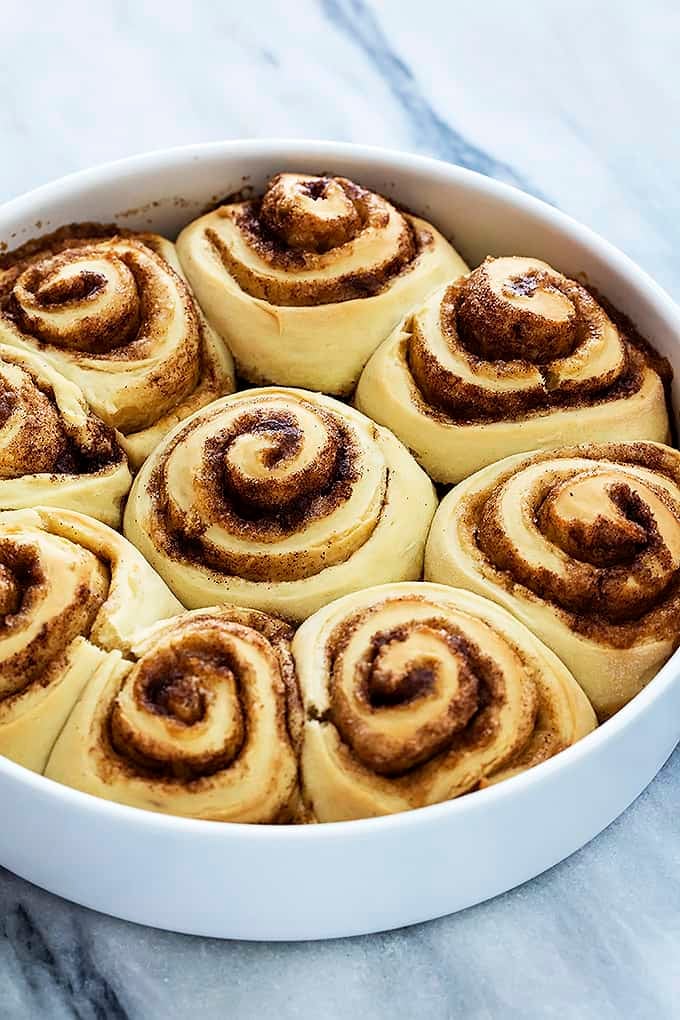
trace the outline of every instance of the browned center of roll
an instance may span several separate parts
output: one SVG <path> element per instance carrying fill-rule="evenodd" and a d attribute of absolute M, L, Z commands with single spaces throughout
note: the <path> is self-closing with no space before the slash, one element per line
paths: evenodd
<path fill-rule="evenodd" d="M 457 327 L 462 340 L 469 350 L 486 360 L 527 360 L 539 365 L 571 353 L 579 342 L 582 330 L 587 328 L 587 316 L 592 300 L 583 289 L 563 276 L 533 267 L 527 259 L 527 266 L 514 266 L 526 260 L 499 258 L 482 264 L 461 285 L 456 305 Z"/>
<path fill-rule="evenodd" d="M 353 438 L 340 419 L 317 407 L 304 406 L 302 416 L 296 406 L 289 412 L 275 405 L 270 410 L 266 403 L 254 411 L 242 413 L 206 441 L 194 488 L 194 506 L 199 508 L 203 520 L 218 523 L 239 540 L 272 543 L 329 516 L 348 499 L 357 476 L 355 465 L 357 454 Z M 270 580 L 276 578 L 277 564 L 244 563 L 237 568 L 244 575 L 259 578 L 262 570 L 268 570 Z M 192 521 L 171 501 L 168 505 L 177 530 L 189 532 Z M 287 562 L 284 576 L 293 576 L 305 567 L 302 556 L 297 563 Z M 214 551 L 215 563 L 223 569 L 232 563 Z"/>
<path fill-rule="evenodd" d="M 140 265 L 136 265 L 134 249 L 127 252 L 115 252 L 103 246 L 73 249 L 41 260 L 30 266 L 20 275 L 15 285 L 10 310 L 23 330 L 44 342 L 92 354 L 106 353 L 129 342 L 137 333 L 142 316 L 147 312 L 141 290 L 145 285 L 147 276 Z"/>
<path fill-rule="evenodd" d="M 436 616 L 399 624 L 384 630 L 379 626 L 380 610 L 373 609 L 367 613 L 358 613 L 343 624 L 331 642 L 331 678 L 330 696 L 332 720 L 343 739 L 363 765 L 380 775 L 397 777 L 455 747 L 468 747 L 488 738 L 490 720 L 483 710 L 502 697 L 505 681 L 502 673 L 490 657 L 451 620 Z"/>
<path fill-rule="evenodd" d="M 338 423 L 329 416 L 319 415 L 326 427 L 311 457 L 304 454 L 307 438 L 296 416 L 280 411 L 274 414 L 247 413 L 236 420 L 231 428 L 212 439 L 206 448 L 206 475 L 214 474 L 216 469 L 221 471 L 224 494 L 247 519 L 272 511 L 281 522 L 287 511 L 294 516 L 310 507 L 311 500 L 331 488 L 342 470 L 341 461 L 349 455 L 348 438 L 342 435 Z"/>
<path fill-rule="evenodd" d="M 110 718 L 110 737 L 116 752 L 136 765 L 156 773 L 189 779 L 211 774 L 226 766 L 237 756 L 246 736 L 246 722 L 239 692 L 241 666 L 227 646 L 212 634 L 189 633 L 182 638 L 154 649 L 139 660 L 125 686 L 125 692 L 114 703 Z"/>
<path fill-rule="evenodd" d="M 289 248 L 320 253 L 345 244 L 355 236 L 367 218 L 367 211 L 360 192 L 356 192 L 353 200 L 350 187 L 343 187 L 343 182 L 335 178 L 279 174 L 270 181 L 262 201 L 260 216 L 263 224 Z"/>
<path fill-rule="evenodd" d="M 368 541 L 383 517 L 390 477 L 379 430 L 371 424 L 328 406 L 330 401 L 312 399 L 302 392 L 261 390 L 218 401 L 194 417 L 165 444 L 158 449 L 146 483 L 151 505 L 148 529 L 153 542 L 171 558 L 254 582 L 292 581 L 307 578 L 347 560 Z"/>
<path fill-rule="evenodd" d="M 575 559 L 601 566 L 611 566 L 630 563 L 650 542 L 659 537 L 654 520 L 643 500 L 625 481 L 613 482 L 604 494 L 598 486 L 597 492 L 592 492 L 595 486 L 584 482 L 577 486 L 567 481 L 558 486 L 545 498 L 538 512 L 538 522 L 545 536 Z M 597 500 L 597 506 L 583 504 L 589 489 Z"/>
<path fill-rule="evenodd" d="M 545 467 L 540 460 L 519 469 L 515 475 L 502 482 L 484 499 L 477 530 L 477 539 L 482 550 L 493 564 L 540 596 L 585 619 L 615 623 L 635 622 L 665 598 L 677 583 L 680 566 L 680 507 L 654 479 L 610 462 L 545 458 Z"/>
<path fill-rule="evenodd" d="M 204 681 L 206 677 L 221 672 L 226 678 L 229 668 L 226 664 L 194 653 L 180 653 L 169 651 L 159 657 L 149 668 L 142 684 L 142 695 L 151 710 L 190 726 L 205 717 L 206 697 Z"/>
<path fill-rule="evenodd" d="M 492 421 L 520 418 L 541 408 L 568 406 L 606 399 L 630 393 L 641 384 L 646 356 L 631 345 L 584 287 L 536 259 L 514 256 L 488 259 L 468 276 L 454 281 L 437 301 L 428 303 L 405 324 L 406 354 L 411 373 L 427 404 L 450 415 L 455 421 Z"/>
<path fill-rule="evenodd" d="M 140 657 L 123 682 L 107 714 L 103 739 L 132 774 L 142 773 L 183 782 L 198 782 L 228 768 L 247 770 L 254 754 L 270 755 L 269 740 L 299 740 L 300 714 L 299 696 L 289 644 L 291 632 L 286 624 L 252 611 L 229 608 L 185 614 L 157 627 L 145 642 Z M 260 746 L 260 732 L 266 733 L 266 746 Z"/>
<path fill-rule="evenodd" d="M 206 228 L 206 237 L 239 287 L 251 296 L 282 306 L 310 306 L 359 299 L 379 293 L 415 259 L 422 248 L 432 243 L 432 234 L 417 231 L 411 221 L 381 196 L 343 178 L 281 172 L 270 181 L 262 199 L 225 205 L 217 211 L 212 225 Z"/>

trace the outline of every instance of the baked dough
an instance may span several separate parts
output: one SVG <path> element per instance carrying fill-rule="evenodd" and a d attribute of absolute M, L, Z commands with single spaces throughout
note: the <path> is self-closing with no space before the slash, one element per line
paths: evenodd
<path fill-rule="evenodd" d="M 67 510 L 42 508 L 0 512 L 0 753 L 36 771 L 42 771 L 52 747 L 77 698 L 110 649 L 128 649 L 131 634 L 141 626 L 177 612 L 181 606 L 140 554 L 120 535 L 94 519 Z"/>
<path fill-rule="evenodd" d="M 254 823 L 291 821 L 298 808 L 297 751 L 301 728 L 301 709 L 289 643 L 292 630 L 287 624 L 251 610 L 223 607 L 186 613 L 137 633 L 127 659 L 113 652 L 99 665 L 55 744 L 44 774 L 52 779 L 103 798 L 149 810 L 196 818 Z"/>
<path fill-rule="evenodd" d="M 368 362 L 357 387 L 356 406 L 366 414 L 395 432 L 436 482 L 453 483 L 510 454 L 579 441 L 583 436 L 593 441 L 640 439 L 667 442 L 669 431 L 663 383 L 655 367 L 661 363 L 620 316 L 618 326 L 585 288 L 538 260 L 516 256 L 486 260 L 476 271 L 437 290 L 415 313 L 408 315 Z"/>
<path fill-rule="evenodd" d="M 121 523 L 123 502 L 132 480 L 120 435 L 94 415 L 77 386 L 58 373 L 37 354 L 0 344 L 0 510 L 30 508 L 38 504 L 56 506 L 83 511 L 116 528 Z"/>
<path fill-rule="evenodd" d="M 228 601 L 300 621 L 333 598 L 372 583 L 421 577 L 424 543 L 437 502 L 432 484 L 398 440 L 355 410 L 325 395 L 273 387 L 241 392 L 212 403 L 175 429 L 148 459 L 133 484 L 124 519 L 124 531 L 189 609 Z"/>
<path fill-rule="evenodd" d="M 506 607 L 561 657 L 588 695 L 600 718 L 606 718 L 630 700 L 655 674 L 680 643 L 680 452 L 660 444 L 640 443 L 588 444 L 506 459 L 475 474 L 445 497 L 433 522 L 426 553 L 425 572 L 428 579 L 470 589 Z"/>
<path fill-rule="evenodd" d="M 233 351 L 240 375 L 254 384 L 269 383 L 303 387 L 338 395 L 350 394 L 367 359 L 406 313 L 441 283 L 468 270 L 464 262 L 439 232 L 424 220 L 398 211 L 388 200 L 346 179 L 285 172 L 272 178 L 262 199 L 227 204 L 189 224 L 178 237 L 177 249 L 185 272 L 207 316 Z"/>
<path fill-rule="evenodd" d="M 120 430 L 131 463 L 136 468 L 171 427 L 201 406 L 234 388 L 233 365 L 230 353 L 206 322 L 182 275 L 173 243 L 155 234 L 140 234 L 84 224 L 63 229 L 0 258 L 0 342 L 38 352 L 57 370 L 79 386 L 94 411 L 108 424 Z"/>
<path fill-rule="evenodd" d="M 512 776 L 544 761 L 594 729 L 595 715 L 580 687 L 557 657 L 511 615 L 492 602 L 467 592 L 425 582 L 377 586 L 339 599 L 312 616 L 299 629 L 292 644 L 306 713 L 300 774 L 305 802 L 317 820 L 325 822 L 389 814 L 443 801 Z"/>

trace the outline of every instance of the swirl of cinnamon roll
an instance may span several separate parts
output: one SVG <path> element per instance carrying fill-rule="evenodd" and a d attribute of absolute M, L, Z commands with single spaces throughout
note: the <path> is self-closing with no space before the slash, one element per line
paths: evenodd
<path fill-rule="evenodd" d="M 0 754 L 40 772 L 71 708 L 109 648 L 127 649 L 134 629 L 177 612 L 181 606 L 140 554 L 121 536 L 94 519 L 68 510 L 42 508 L 0 512 Z"/>
<path fill-rule="evenodd" d="M 298 805 L 297 750 L 301 734 L 301 709 L 290 645 L 292 630 L 287 624 L 255 611 L 226 606 L 186 613 L 140 632 L 134 639 L 129 661 L 111 653 L 86 689 L 57 740 L 44 773 L 51 778 L 103 798 L 154 811 L 212 820 L 262 823 L 292 821 Z"/>
<path fill-rule="evenodd" d="M 132 484 L 126 456 L 116 433 L 93 414 L 77 386 L 61 376 L 38 355 L 0 344 L 0 510 L 27 508 L 40 504 L 87 510 L 89 514 L 112 526 L 118 526 L 121 522 L 123 500 Z"/>
<path fill-rule="evenodd" d="M 377 581 L 417 578 L 421 575 L 424 544 L 437 501 L 430 480 L 393 435 L 334 399 L 300 390 L 266 388 L 241 392 L 215 402 L 175 429 L 148 459 L 133 485 L 124 519 L 125 532 L 189 609 L 226 601 L 300 620 L 337 596 Z"/>
<path fill-rule="evenodd" d="M 98 417 L 123 433 L 125 447 L 133 465 L 138 466 L 167 431 L 198 408 L 234 388 L 232 357 L 206 322 L 185 281 L 172 243 L 156 235 L 124 233 L 88 237 L 88 225 L 74 225 L 0 258 L 0 341 L 27 350 L 38 350 L 54 369 L 78 385 Z"/>
<path fill-rule="evenodd" d="M 212 326 L 223 336 L 233 352 L 240 374 L 250 382 L 298 386 L 342 396 L 351 392 L 367 359 L 409 309 L 442 282 L 468 270 L 465 264 L 439 232 L 427 222 L 402 212 L 381 196 L 344 178 L 282 172 L 271 179 L 261 199 L 227 204 L 191 223 L 178 237 L 177 248 L 182 265 Z"/>
<path fill-rule="evenodd" d="M 669 434 L 663 382 L 656 369 L 663 361 L 651 352 L 620 314 L 616 323 L 586 289 L 535 258 L 514 257 L 488 258 L 479 268 L 434 293 L 420 309 L 406 319 L 372 357 L 359 382 L 355 401 L 360 410 L 393 430 L 411 450 L 435 481 L 452 483 L 509 454 L 558 445 L 586 432 L 592 441 L 643 439 L 664 442 Z"/>
<path fill-rule="evenodd" d="M 593 708 L 565 666 L 522 625 L 496 604 L 465 591 L 421 582 L 377 586 L 345 597 L 320 610 L 299 628 L 293 643 L 305 714 L 301 770 L 302 794 L 309 809 L 319 821 L 345 820 L 393 813 L 440 802 L 499 781 L 542 762 L 578 740 L 596 726 Z"/>
<path fill-rule="evenodd" d="M 561 657 L 586 692 L 601 718 L 606 718 L 627 702 L 652 678 L 679 643 L 677 622 L 680 611 L 680 453 L 657 443 L 588 444 L 510 458 L 482 470 L 455 488 L 443 501 L 433 523 L 426 554 L 426 578 L 459 586 L 489 597 L 511 611 Z"/>

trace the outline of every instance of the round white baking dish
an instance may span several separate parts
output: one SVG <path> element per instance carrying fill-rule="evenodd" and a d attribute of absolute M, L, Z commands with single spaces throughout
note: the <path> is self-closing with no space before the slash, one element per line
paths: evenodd
<path fill-rule="evenodd" d="M 528 880 L 581 847 L 620 814 L 653 778 L 680 738 L 680 651 L 639 696 L 600 729 L 552 760 L 506 782 L 458 800 L 386 818 L 303 827 L 250 826 L 186 820 L 115 805 L 66 788 L 0 757 L 0 863 L 24 878 L 76 902 L 133 921 L 187 933 L 244 939 L 308 939 L 374 932 L 432 918 L 472 905 Z M 344 173 L 398 200 L 438 225 L 472 265 L 488 254 L 522 253 L 543 258 L 571 276 L 581 273 L 627 314 L 673 363 L 680 381 L 680 311 L 656 284 L 613 246 L 550 206 L 483 176 L 426 158 L 340 143 L 274 140 L 216 143 L 143 155 L 64 178 L 0 207 L 0 241 L 11 246 L 75 220 L 116 221 L 131 228 L 152 228 L 172 236 L 207 204 L 247 186 L 258 188 L 274 170 Z"/>

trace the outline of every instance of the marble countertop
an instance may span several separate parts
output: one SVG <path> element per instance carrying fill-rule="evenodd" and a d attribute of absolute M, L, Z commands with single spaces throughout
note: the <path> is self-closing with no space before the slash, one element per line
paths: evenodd
<path fill-rule="evenodd" d="M 7 0 L 2 6 L 0 84 L 0 201 L 69 171 L 148 149 L 229 137 L 268 136 L 328 137 L 410 149 L 447 159 L 518 184 L 560 206 L 619 245 L 680 300 L 680 137 L 677 126 L 679 7 L 673 0 L 649 0 L 642 6 L 617 0 L 509 4 L 504 0 L 465 5 L 442 1 L 303 0 L 291 5 L 259 0 L 240 6 L 153 0 L 144 2 Z M 383 935 L 317 944 L 253 944 L 196 939 L 136 927 L 68 904 L 0 870 L 0 1017 L 31 1018 L 262 1017 L 471 1018 L 663 1018 L 677 1016 L 680 979 L 680 755 L 678 751 L 653 784 L 621 818 L 585 849 L 526 886 L 457 916 Z"/>

